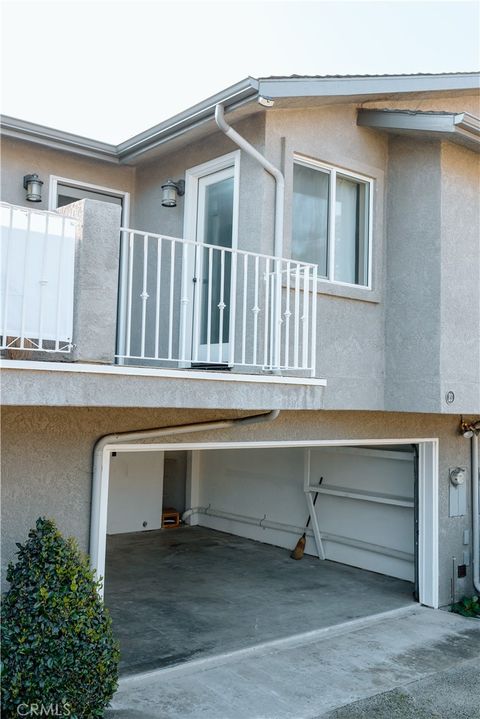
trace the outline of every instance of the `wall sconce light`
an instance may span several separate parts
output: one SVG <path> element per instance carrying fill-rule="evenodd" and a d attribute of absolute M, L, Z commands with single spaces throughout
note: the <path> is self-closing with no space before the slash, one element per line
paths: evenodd
<path fill-rule="evenodd" d="M 41 202 L 42 198 L 41 195 L 42 191 L 43 181 L 38 178 L 40 177 L 36 174 L 32 174 L 24 176 L 23 181 L 23 186 L 26 191 L 26 200 L 33 202 Z"/>
<path fill-rule="evenodd" d="M 179 180 L 176 182 L 170 179 L 168 179 L 166 183 L 161 186 L 162 192 L 162 201 L 161 203 L 163 207 L 176 207 L 177 201 L 177 195 L 182 197 L 185 193 L 185 180 Z"/>

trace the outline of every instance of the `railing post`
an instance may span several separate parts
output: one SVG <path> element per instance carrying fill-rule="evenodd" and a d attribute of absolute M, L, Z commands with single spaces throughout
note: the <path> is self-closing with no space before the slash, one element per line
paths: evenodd
<path fill-rule="evenodd" d="M 281 332 L 282 318 L 281 314 L 282 298 L 282 274 L 281 270 L 282 260 L 277 258 L 275 261 L 275 279 L 274 302 L 273 329 L 273 341 L 274 345 L 273 358 L 273 369 L 279 372 L 281 365 Z"/>
<path fill-rule="evenodd" d="M 312 269 L 312 301 L 311 324 L 311 376 L 316 377 L 316 359 L 317 337 L 316 331 L 317 325 L 317 284 L 318 266 L 314 265 Z"/>

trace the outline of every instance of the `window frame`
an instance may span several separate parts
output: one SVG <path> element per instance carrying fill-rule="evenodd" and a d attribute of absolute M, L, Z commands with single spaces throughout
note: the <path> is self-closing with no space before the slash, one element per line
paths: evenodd
<path fill-rule="evenodd" d="M 295 165 L 299 165 L 325 172 L 329 177 L 329 190 L 327 232 L 327 277 L 318 275 L 317 284 L 324 283 L 329 285 L 368 291 L 373 291 L 373 214 L 374 178 L 361 173 L 352 171 L 339 166 L 324 162 L 295 152 L 293 158 L 292 199 L 293 205 L 293 193 Z M 335 216 L 336 182 L 337 175 L 356 181 L 367 186 L 368 190 L 368 200 L 365 204 L 368 215 L 367 220 L 367 231 L 366 236 L 368 243 L 367 270 L 367 284 L 350 283 L 334 279 L 335 257 Z M 293 235 L 293 216 L 292 218 L 292 237 Z"/>

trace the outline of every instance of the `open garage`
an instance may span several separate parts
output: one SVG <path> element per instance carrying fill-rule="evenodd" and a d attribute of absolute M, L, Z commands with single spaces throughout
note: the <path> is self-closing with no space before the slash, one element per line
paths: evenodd
<path fill-rule="evenodd" d="M 105 599 L 121 644 L 123 673 L 130 673 L 164 667 L 287 638 L 407 606 L 417 599 L 434 607 L 435 599 L 429 596 L 429 579 L 424 572 L 428 556 L 435 552 L 433 510 L 427 503 L 436 485 L 428 457 L 434 448 L 418 443 L 372 443 L 362 445 L 318 445 L 220 446 L 126 446 L 110 453 L 106 530 Z M 305 532 L 304 556 L 292 560 L 291 553 Z"/>

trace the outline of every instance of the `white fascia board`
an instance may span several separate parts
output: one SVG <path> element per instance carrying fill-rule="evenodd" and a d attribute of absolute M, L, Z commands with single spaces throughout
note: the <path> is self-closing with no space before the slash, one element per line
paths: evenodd
<path fill-rule="evenodd" d="M 258 94 L 258 82 L 251 76 L 239 82 L 155 126 L 117 145 L 106 143 L 8 116 L 2 116 L 0 131 L 3 135 L 48 146 L 54 149 L 58 149 L 115 163 L 128 162 L 163 143 L 167 142 L 201 124 L 213 120 L 215 105 L 220 102 L 231 110 L 255 99 Z"/>
<path fill-rule="evenodd" d="M 253 78 L 249 77 L 244 80 L 218 93 L 151 128 L 131 138 L 117 146 L 118 157 L 122 160 L 131 160 L 140 154 L 176 137 L 186 131 L 214 118 L 215 105 L 221 102 L 227 107 L 232 109 L 252 100 L 258 95 L 258 82 Z"/>
<path fill-rule="evenodd" d="M 466 113 L 427 112 L 402 110 L 380 110 L 360 109 L 357 115 L 357 122 L 359 126 L 400 134 L 425 134 L 442 138 L 465 145 L 474 150 L 480 151 L 480 119 Z"/>
<path fill-rule="evenodd" d="M 121 365 L 101 365 L 81 363 L 50 362 L 21 360 L 1 360 L 0 367 L 1 371 L 18 370 L 50 372 L 100 374 L 121 376 L 154 377 L 182 380 L 186 379 L 212 381 L 273 384 L 305 386 L 320 386 L 325 387 L 327 383 L 326 379 L 306 377 L 298 377 L 262 374 L 245 374 L 216 371 L 206 371 L 178 369 L 163 369 L 148 367 L 140 367 Z"/>
<path fill-rule="evenodd" d="M 119 162 L 115 145 L 98 141 L 38 124 L 3 115 L 1 119 L 0 133 L 7 137 L 33 142 L 53 148 L 115 163 Z"/>
<path fill-rule="evenodd" d="M 336 77 L 265 78 L 259 80 L 259 94 L 273 99 L 291 97 L 332 97 L 423 92 L 438 92 L 456 90 L 478 90 L 480 86 L 480 73 L 461 73 L 463 74 L 419 75 Z"/>

